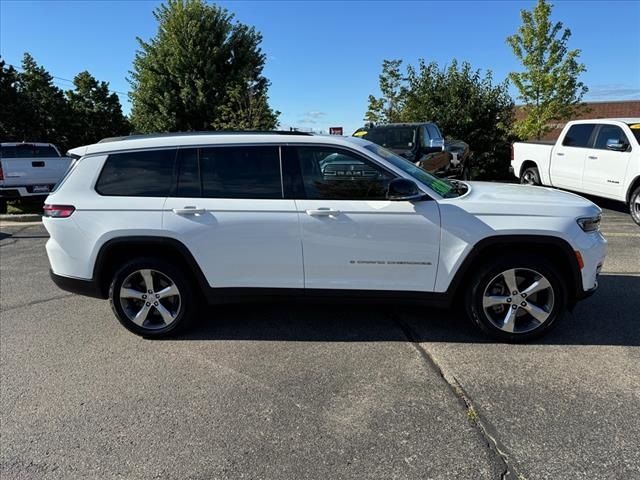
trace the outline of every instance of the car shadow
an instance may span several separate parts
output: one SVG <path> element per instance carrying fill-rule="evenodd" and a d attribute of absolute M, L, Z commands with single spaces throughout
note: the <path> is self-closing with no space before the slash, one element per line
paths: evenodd
<path fill-rule="evenodd" d="M 460 311 L 436 309 L 422 306 L 349 304 L 344 303 L 300 301 L 285 302 L 281 301 L 212 306 L 201 312 L 199 321 L 190 332 L 172 340 L 224 340 L 326 342 L 383 342 L 396 341 L 476 343 L 496 343 L 477 331 Z M 622 275 L 603 275 L 600 280 L 600 288 L 593 296 L 581 302 L 547 335 L 529 343 L 555 345 L 640 345 L 640 276 Z"/>

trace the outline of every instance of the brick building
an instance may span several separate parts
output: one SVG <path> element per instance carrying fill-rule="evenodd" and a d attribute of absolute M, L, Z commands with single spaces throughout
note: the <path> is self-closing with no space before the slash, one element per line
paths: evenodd
<path fill-rule="evenodd" d="M 585 102 L 587 107 L 583 113 L 568 120 L 607 118 L 619 118 L 640 117 L 640 100 L 625 100 L 621 101 Z M 555 124 L 555 128 L 543 137 L 544 140 L 555 140 L 560 135 L 562 128 L 566 125 L 566 121 Z M 524 117 L 524 112 L 520 106 L 516 106 L 516 119 L 520 119 Z"/>

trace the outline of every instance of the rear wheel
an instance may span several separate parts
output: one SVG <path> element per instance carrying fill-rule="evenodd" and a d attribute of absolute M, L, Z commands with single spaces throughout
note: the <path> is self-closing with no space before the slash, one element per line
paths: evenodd
<path fill-rule="evenodd" d="M 173 335 L 183 330 L 192 322 L 196 309 L 194 303 L 193 288 L 183 273 L 171 264 L 160 259 L 152 258 L 141 258 L 132 261 L 123 266 L 114 276 L 110 287 L 109 296 L 112 309 L 122 325 L 133 333 L 150 338 L 158 338 Z"/>
<path fill-rule="evenodd" d="M 520 184 L 537 185 L 541 185 L 540 175 L 537 167 L 527 167 L 522 173 L 520 179 Z"/>
<path fill-rule="evenodd" d="M 630 211 L 632 218 L 636 224 L 640 225 L 640 186 L 638 186 L 632 193 L 630 197 L 629 208 L 630 206 Z"/>
<path fill-rule="evenodd" d="M 510 255 L 498 261 L 480 268 L 474 276 L 467 292 L 467 306 L 469 316 L 474 324 L 484 332 L 500 340 L 511 342 L 520 342 L 539 337 L 555 325 L 564 312 L 566 301 L 566 288 L 561 276 L 555 267 L 542 256 L 521 254 L 523 255 Z"/>

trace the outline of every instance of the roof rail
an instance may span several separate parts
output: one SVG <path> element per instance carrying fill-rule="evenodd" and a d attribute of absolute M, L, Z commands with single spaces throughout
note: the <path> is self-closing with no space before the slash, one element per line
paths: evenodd
<path fill-rule="evenodd" d="M 258 135 L 274 135 L 311 136 L 312 134 L 307 132 L 293 131 L 192 131 L 190 132 L 171 132 L 144 134 L 132 134 L 127 136 L 111 137 L 101 139 L 98 143 L 104 143 L 127 140 L 157 138 L 170 137 L 204 135 Z"/>

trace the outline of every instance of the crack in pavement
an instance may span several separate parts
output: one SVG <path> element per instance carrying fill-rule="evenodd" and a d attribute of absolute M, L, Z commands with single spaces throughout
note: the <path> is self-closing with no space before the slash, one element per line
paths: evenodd
<path fill-rule="evenodd" d="M 69 297 L 73 296 L 75 295 L 70 293 L 68 294 L 60 295 L 52 297 L 45 299 L 36 300 L 19 305 L 15 305 L 11 307 L 4 309 L 0 309 L 0 312 L 5 312 L 12 311 L 18 309 L 27 307 L 38 304 L 44 303 Z"/>
<path fill-rule="evenodd" d="M 482 437 L 486 442 L 487 446 L 496 456 L 502 464 L 504 468 L 500 478 L 502 480 L 523 480 L 526 478 L 516 470 L 512 456 L 498 438 L 496 429 L 478 413 L 478 408 L 463 388 L 459 381 L 449 372 L 445 370 L 421 344 L 414 333 L 408 325 L 394 313 L 391 314 L 392 319 L 397 325 L 420 356 L 424 359 L 426 363 L 438 373 L 448 385 L 452 391 L 467 411 L 467 415 Z"/>

